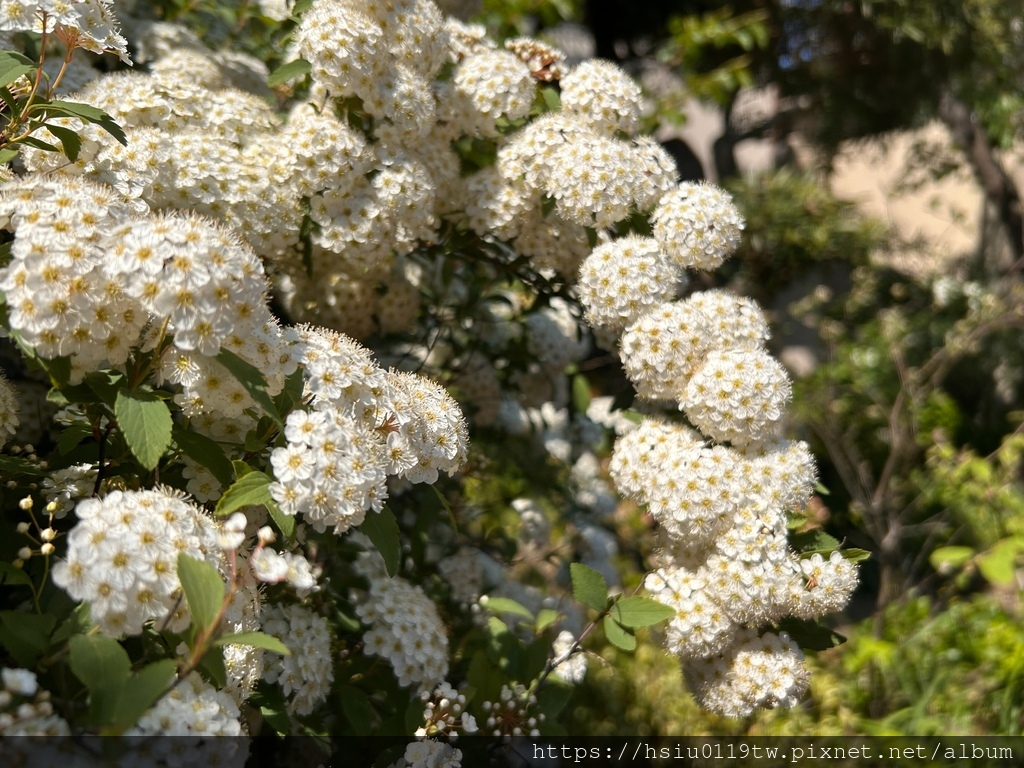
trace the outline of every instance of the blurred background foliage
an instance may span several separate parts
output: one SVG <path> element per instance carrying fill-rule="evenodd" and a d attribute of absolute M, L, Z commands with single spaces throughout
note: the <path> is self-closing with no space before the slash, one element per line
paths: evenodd
<path fill-rule="evenodd" d="M 724 129 L 713 173 L 735 196 L 748 221 L 741 252 L 716 278 L 756 298 L 772 312 L 780 354 L 796 339 L 817 361 L 795 384 L 792 434 L 809 440 L 819 461 L 822 492 L 805 512 L 806 524 L 872 553 L 853 604 L 833 625 L 848 641 L 813 658 L 809 700 L 793 710 L 760 713 L 743 722 L 701 713 L 685 693 L 675 663 L 646 641 L 631 655 L 609 646 L 594 647 L 584 693 L 566 723 L 570 733 L 597 734 L 1024 734 L 1024 569 L 1024 396 L 1024 351 L 1019 342 L 1024 316 L 1024 242 L 1020 196 L 1001 151 L 1018 143 L 1024 123 L 1024 10 L 1013 0 L 651 0 L 486 0 L 440 3 L 448 11 L 463 10 L 499 36 L 542 34 L 568 21 L 587 25 L 597 53 L 635 70 L 653 60 L 677 73 L 685 90 L 655 99 L 649 125 L 685 120 L 684 98 L 697 97 L 723 110 Z M 886 137 L 936 119 L 949 128 L 958 153 L 913 167 L 908 183 L 924 185 L 956 168 L 967 168 L 976 178 L 1000 236 L 981 237 L 974 251 L 925 275 L 900 273 L 877 255 L 916 248 L 829 191 L 830 158 L 849 140 Z M 285 61 L 289 29 L 260 17 L 256 3 L 209 0 L 154 0 L 153 15 L 188 23 L 213 45 L 229 40 L 275 66 Z M 508 504 L 527 488 L 567 481 L 531 463 L 529 446 L 520 446 L 524 464 L 494 475 L 487 455 L 516 447 L 485 434 L 476 440 L 467 503 L 482 512 L 468 524 L 481 529 L 495 551 L 512 551 Z M 779 167 L 754 178 L 738 174 L 730 153 L 741 140 L 767 137 L 781 145 L 793 135 L 810 144 L 823 161 L 816 168 L 797 167 L 790 153 L 778 152 Z M 622 506 L 611 522 L 619 536 L 626 584 L 637 582 L 645 564 L 638 553 L 655 540 L 651 523 L 633 508 Z M 775 87 L 782 107 L 757 126 L 735 126 L 732 112 L 741 88 Z M 578 543 L 578 532 L 561 519 L 551 539 Z"/>

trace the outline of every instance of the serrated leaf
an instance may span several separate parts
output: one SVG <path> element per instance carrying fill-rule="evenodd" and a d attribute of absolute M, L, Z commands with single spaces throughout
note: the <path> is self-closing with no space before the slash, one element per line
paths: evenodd
<path fill-rule="evenodd" d="M 259 471 L 252 471 L 243 476 L 224 491 L 217 503 L 215 510 L 215 516 L 224 517 L 245 506 L 264 506 L 273 500 L 270 494 L 269 486 L 274 480 L 268 475 Z"/>
<path fill-rule="evenodd" d="M 174 660 L 164 659 L 149 664 L 132 677 L 128 679 L 113 693 L 116 701 L 111 724 L 114 729 L 119 732 L 131 727 L 150 709 L 157 700 L 170 686 L 175 676 L 176 664 Z"/>
<path fill-rule="evenodd" d="M 608 596 L 607 584 L 603 576 L 596 570 L 580 563 L 571 563 L 570 572 L 574 597 L 580 602 L 598 611 L 604 610 L 607 602 Z"/>
<path fill-rule="evenodd" d="M 151 393 L 143 391 L 129 392 L 119 391 L 114 406 L 118 426 L 132 453 L 143 467 L 149 470 L 153 470 L 170 444 L 173 424 L 171 415 L 165 402 Z"/>
<path fill-rule="evenodd" d="M 497 614 L 512 614 L 526 619 L 532 623 L 534 620 L 534 615 L 521 604 L 509 598 L 485 596 L 480 599 L 480 605 L 490 612 Z"/>
<path fill-rule="evenodd" d="M 291 652 L 283 642 L 278 638 L 259 631 L 251 631 L 220 636 L 214 643 L 215 648 L 230 645 L 239 645 L 258 648 L 276 653 L 285 656 L 291 656 Z"/>
<path fill-rule="evenodd" d="M 268 385 L 261 371 L 227 348 L 222 348 L 215 359 L 230 372 L 257 403 L 262 407 L 265 412 L 281 429 L 284 425 L 280 415 L 267 390 Z"/>
<path fill-rule="evenodd" d="M 0 86 L 6 86 L 22 77 L 35 71 L 37 66 L 36 62 L 21 53 L 10 51 L 0 51 Z"/>
<path fill-rule="evenodd" d="M 225 597 L 225 584 L 219 572 L 210 564 L 181 553 L 177 560 L 177 574 L 182 587 L 196 633 L 208 635 L 216 621 Z"/>
<path fill-rule="evenodd" d="M 288 62 L 279 67 L 269 74 L 267 83 L 271 87 L 273 87 L 297 78 L 305 76 L 311 72 L 311 63 L 305 60 L 301 58 Z"/>
<path fill-rule="evenodd" d="M 172 431 L 172 437 L 178 448 L 198 465 L 207 469 L 222 486 L 226 488 L 231 485 L 234 474 L 232 464 L 221 446 L 214 440 L 206 436 L 181 427 L 174 427 Z"/>
<path fill-rule="evenodd" d="M 675 615 L 675 610 L 668 606 L 655 600 L 640 596 L 630 596 L 617 601 L 613 607 L 611 613 L 619 623 L 626 627 L 637 629 L 647 627 L 669 619 Z"/>
<path fill-rule="evenodd" d="M 393 577 L 398 571 L 401 555 L 401 546 L 397 521 L 389 508 L 385 506 L 380 513 L 368 512 L 364 521 L 357 529 L 368 537 L 383 557 L 388 575 Z"/>
<path fill-rule="evenodd" d="M 355 687 L 346 685 L 341 687 L 339 694 L 342 710 L 356 736 L 366 736 L 370 734 L 372 725 L 372 706 L 366 693 Z M 423 708 L 421 703 L 419 708 L 421 712 Z"/>
<path fill-rule="evenodd" d="M 0 614 L 0 642 L 21 667 L 32 668 L 39 657 L 49 646 L 49 637 L 56 623 L 56 617 L 51 614 L 37 614 L 3 610 Z"/>
<path fill-rule="evenodd" d="M 609 615 L 604 616 L 603 625 L 606 637 L 610 643 L 623 650 L 628 651 L 633 651 L 636 647 L 636 638 L 632 633 L 624 628 Z"/>
<path fill-rule="evenodd" d="M 61 100 L 45 102 L 33 106 L 32 111 L 42 110 L 47 113 L 75 117 L 97 125 L 117 140 L 122 146 L 127 146 L 127 137 L 123 130 L 108 113 L 99 108 L 86 104 Z"/>
<path fill-rule="evenodd" d="M 46 129 L 60 141 L 65 155 L 73 164 L 78 158 L 82 144 L 82 139 L 76 132 L 68 128 L 54 125 L 45 125 Z"/>

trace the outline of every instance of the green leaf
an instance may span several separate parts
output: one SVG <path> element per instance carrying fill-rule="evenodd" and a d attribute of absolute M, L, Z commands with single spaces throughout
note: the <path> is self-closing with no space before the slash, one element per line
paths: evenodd
<path fill-rule="evenodd" d="M 90 426 L 81 424 L 74 424 L 61 432 L 57 442 L 57 447 L 60 454 L 65 455 L 72 450 L 86 438 L 92 435 L 92 430 Z"/>
<path fill-rule="evenodd" d="M 292 14 L 293 18 L 298 17 L 310 8 L 312 5 L 313 0 L 296 0 L 292 10 Z"/>
<path fill-rule="evenodd" d="M 401 546 L 397 521 L 389 508 L 385 506 L 380 513 L 368 512 L 363 524 L 359 526 L 358 530 L 368 537 L 383 557 L 388 575 L 393 577 L 398 571 L 401 555 Z"/>
<path fill-rule="evenodd" d="M 213 648 L 203 656 L 199 664 L 199 669 L 210 682 L 217 688 L 224 688 L 227 683 L 227 674 L 224 662 L 223 653 L 220 648 Z"/>
<path fill-rule="evenodd" d="M 496 614 L 513 614 L 524 618 L 531 622 L 534 622 L 534 615 L 527 609 L 519 603 L 509 598 L 485 596 L 480 599 L 480 604 L 489 611 Z"/>
<path fill-rule="evenodd" d="M 59 100 L 34 104 L 32 111 L 44 110 L 47 114 L 58 114 L 71 117 L 75 117 L 97 125 L 108 133 L 124 146 L 128 144 L 126 135 L 123 130 L 110 115 L 98 108 L 88 104 Z"/>
<path fill-rule="evenodd" d="M 17 140 L 17 143 L 32 147 L 44 151 L 56 153 L 60 153 L 60 149 L 55 145 L 33 136 L 25 136 Z"/>
<path fill-rule="evenodd" d="M 111 724 L 116 731 L 120 732 L 135 725 L 138 721 L 154 704 L 161 695 L 168 690 L 175 677 L 176 663 L 171 659 L 164 659 L 149 664 L 132 677 L 122 683 L 117 690 L 112 692 L 116 702 Z"/>
<path fill-rule="evenodd" d="M 554 211 L 557 202 L 556 199 L 545 194 L 541 199 L 541 207 L 542 217 L 546 218 Z"/>
<path fill-rule="evenodd" d="M 90 606 L 86 603 L 79 603 L 51 637 L 51 643 L 59 643 L 70 638 L 75 635 L 87 634 L 93 625 Z"/>
<path fill-rule="evenodd" d="M 7 86 L 18 79 L 35 71 L 37 66 L 36 62 L 21 53 L 10 51 L 0 51 L 0 86 Z"/>
<path fill-rule="evenodd" d="M 197 634 L 209 634 L 213 627 L 225 598 L 225 584 L 219 572 L 210 564 L 181 553 L 177 560 L 178 575 L 192 619 L 194 629 Z"/>
<path fill-rule="evenodd" d="M 14 160 L 18 155 L 18 149 L 7 147 L 0 150 L 0 164 L 5 164 Z"/>
<path fill-rule="evenodd" d="M 448 514 L 449 520 L 453 530 L 458 531 L 457 521 L 453 510 L 449 502 L 442 492 L 437 488 L 436 484 L 431 484 L 430 487 Z"/>
<path fill-rule="evenodd" d="M 83 383 L 99 398 L 99 402 L 106 404 L 112 408 L 115 406 L 117 394 L 123 389 L 126 378 L 125 374 L 119 371 L 108 370 L 87 373 Z M 155 396 L 160 397 L 160 393 L 153 392 Z"/>
<path fill-rule="evenodd" d="M 536 619 L 535 628 L 538 633 L 541 632 L 560 619 L 560 614 L 555 610 L 547 608 L 543 608 L 538 613 Z"/>
<path fill-rule="evenodd" d="M 269 486 L 274 480 L 268 475 L 259 471 L 252 471 L 243 476 L 228 488 L 219 499 L 215 509 L 215 516 L 224 517 L 245 506 L 264 506 L 273 501 L 269 491 Z"/>
<path fill-rule="evenodd" d="M 580 563 L 571 563 L 570 570 L 574 597 L 580 602 L 598 611 L 604 611 L 608 597 L 607 585 L 603 576 L 596 570 Z"/>
<path fill-rule="evenodd" d="M 780 631 L 787 632 L 796 643 L 803 649 L 813 651 L 821 651 L 840 645 L 847 640 L 844 636 L 811 620 L 803 620 L 790 617 L 780 621 L 778 627 Z"/>
<path fill-rule="evenodd" d="M 289 413 L 298 405 L 302 402 L 303 398 L 305 382 L 303 369 L 300 367 L 295 370 L 286 380 L 282 391 L 275 397 L 274 401 L 279 413 L 283 416 Z"/>
<path fill-rule="evenodd" d="M 140 390 L 133 392 L 118 391 L 114 409 L 119 427 L 132 453 L 145 469 L 153 470 L 166 450 L 170 445 L 173 422 L 167 404 L 152 393 Z"/>
<path fill-rule="evenodd" d="M 294 537 L 296 524 L 295 518 L 284 513 L 276 502 L 271 498 L 265 505 L 272 521 L 284 538 L 286 540 L 290 540 Z"/>
<path fill-rule="evenodd" d="M 857 548 L 839 550 L 840 554 L 846 559 L 854 563 L 862 562 L 870 559 L 871 555 L 869 551 Z"/>
<path fill-rule="evenodd" d="M 90 716 L 94 723 L 106 725 L 110 723 L 116 713 L 118 693 L 130 675 L 131 661 L 125 649 L 114 639 L 99 634 L 93 635 L 75 635 L 69 642 L 68 664 L 75 675 L 90 693 Z"/>
<path fill-rule="evenodd" d="M 975 552 L 973 548 L 964 546 L 948 546 L 935 549 L 929 556 L 929 562 L 935 570 L 945 573 L 961 568 L 974 556 Z"/>
<path fill-rule="evenodd" d="M 220 636 L 213 644 L 216 647 L 231 645 L 239 645 L 259 648 L 285 656 L 291 656 L 291 652 L 279 638 L 257 631 L 251 631 Z"/>
<path fill-rule="evenodd" d="M 231 463 L 233 472 L 236 479 L 240 479 L 254 471 L 254 469 L 245 462 L 240 460 L 232 460 Z"/>
<path fill-rule="evenodd" d="M 617 601 L 613 607 L 611 613 L 619 623 L 626 627 L 637 629 L 650 626 L 669 619 L 675 615 L 674 609 L 664 604 L 649 598 L 638 596 L 630 596 Z"/>
<path fill-rule="evenodd" d="M 573 689 L 567 685 L 553 684 L 544 687 L 536 693 L 538 710 L 550 721 L 556 719 L 568 703 L 572 696 Z"/>
<path fill-rule="evenodd" d="M 339 694 L 343 713 L 352 729 L 357 736 L 367 736 L 371 734 L 373 708 L 366 693 L 355 687 L 346 685 L 341 687 Z M 422 713 L 422 704 L 419 708 Z"/>
<path fill-rule="evenodd" d="M 32 582 L 30 578 L 25 572 L 23 568 L 16 568 L 12 563 L 6 562 L 0 562 L 0 586 L 6 586 L 31 585 Z"/>
<path fill-rule="evenodd" d="M 267 390 L 268 385 L 264 376 L 257 368 L 241 358 L 229 349 L 223 347 L 216 357 L 217 361 L 230 372 L 279 427 L 283 428 L 283 422 Z"/>
<path fill-rule="evenodd" d="M 590 385 L 586 377 L 580 373 L 573 376 L 572 385 L 572 398 L 573 406 L 576 412 L 582 414 L 586 414 L 591 402 L 591 394 Z"/>
<path fill-rule="evenodd" d="M 32 476 L 45 476 L 47 472 L 26 459 L 8 455 L 0 455 L 0 471 L 13 474 L 22 474 Z"/>
<path fill-rule="evenodd" d="M 991 584 L 998 586 L 1008 586 L 1015 582 L 1016 561 L 1018 556 L 1023 548 L 1019 537 L 1013 537 L 998 542 L 989 550 L 978 555 L 976 560 L 979 570 L 984 578 Z"/>
<path fill-rule="evenodd" d="M 32 668 L 39 657 L 50 645 L 49 637 L 56 623 L 56 617 L 51 614 L 34 614 L 3 610 L 0 614 L 0 642 L 21 667 Z"/>
<path fill-rule="evenodd" d="M 78 159 L 82 144 L 82 140 L 76 132 L 68 128 L 54 125 L 45 125 L 46 129 L 60 141 L 64 151 L 65 156 L 73 163 Z"/>
<path fill-rule="evenodd" d="M 174 442 L 181 451 L 200 466 L 206 468 L 216 479 L 225 488 L 231 485 L 234 472 L 231 461 L 227 457 L 223 449 L 216 441 L 206 436 L 181 427 L 173 427 L 172 436 Z"/>
<path fill-rule="evenodd" d="M 297 78 L 305 76 L 311 72 L 311 63 L 305 60 L 301 58 L 288 62 L 279 67 L 269 74 L 267 83 L 271 87 L 273 87 Z"/>
<path fill-rule="evenodd" d="M 603 625 L 606 637 L 610 643 L 619 648 L 626 651 L 633 651 L 636 647 L 636 639 L 632 632 L 624 628 L 609 615 L 604 616 Z"/>
<path fill-rule="evenodd" d="M 559 95 L 554 87 L 542 87 L 540 90 L 543 101 L 548 111 L 553 112 L 561 111 L 561 104 Z"/>
<path fill-rule="evenodd" d="M 260 707 L 260 713 L 266 723 L 272 727 L 276 733 L 283 736 L 288 734 L 291 730 L 291 723 L 286 711 L 267 707 Z"/>

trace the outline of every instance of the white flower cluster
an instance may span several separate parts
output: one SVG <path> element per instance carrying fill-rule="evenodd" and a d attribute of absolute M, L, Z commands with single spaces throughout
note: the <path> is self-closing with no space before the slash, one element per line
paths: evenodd
<path fill-rule="evenodd" d="M 41 490 L 47 502 L 47 510 L 56 519 L 63 519 L 79 500 L 93 492 L 98 469 L 92 464 L 77 464 L 50 473 L 41 483 Z"/>
<path fill-rule="evenodd" d="M 115 637 L 141 633 L 149 620 L 164 622 L 171 631 L 180 632 L 189 626 L 190 616 L 181 595 L 181 587 L 177 572 L 177 558 L 180 553 L 218 565 L 220 556 L 215 523 L 175 491 L 157 489 L 150 491 L 113 491 L 102 498 L 90 498 L 79 502 L 75 510 L 78 521 L 68 534 L 66 559 L 54 565 L 53 581 L 76 600 L 90 603 L 91 617 L 103 633 Z"/>
<path fill-rule="evenodd" d="M 422 589 L 399 577 L 389 577 L 384 571 L 382 558 L 375 551 L 361 554 L 357 561 L 357 570 L 369 580 L 369 591 L 355 608 L 360 619 L 371 627 L 364 636 L 366 654 L 381 656 L 392 666 L 400 686 L 405 687 L 412 685 L 428 688 L 445 680 L 449 670 L 449 647 L 444 625 L 433 602 Z"/>
<path fill-rule="evenodd" d="M 110 52 L 117 54 L 126 63 L 131 64 L 127 49 L 127 41 L 119 33 L 117 20 L 112 12 L 113 0 L 0 0 L 0 31 L 48 32 L 59 38 L 71 49 L 78 47 L 96 53 Z"/>
<path fill-rule="evenodd" d="M 425 723 L 414 733 L 418 738 L 423 739 L 428 737 L 445 736 L 453 741 L 458 737 L 460 731 L 471 734 L 478 730 L 475 718 L 465 710 L 467 700 L 465 695 L 460 693 L 447 682 L 443 682 L 432 691 L 425 690 L 419 695 L 425 706 L 423 715 Z"/>
<path fill-rule="evenodd" d="M 1 668 L 0 673 L 0 681 L 2 685 L 0 692 L 0 737 L 6 738 L 17 736 L 70 736 L 71 731 L 67 722 L 53 711 L 49 692 L 40 690 L 35 673 L 30 670 L 14 668 Z M 16 755 L 8 753 L 7 758 L 17 761 Z M 9 742 L 5 747 L 14 747 Z"/>
<path fill-rule="evenodd" d="M 4 446 L 9 437 L 14 436 L 20 423 L 19 415 L 19 408 L 16 391 L 14 387 L 0 370 L 0 449 Z"/>
<path fill-rule="evenodd" d="M 682 301 L 673 301 L 684 268 L 710 269 L 717 266 L 737 245 L 743 222 L 727 194 L 710 185 L 684 184 L 664 195 L 653 211 L 654 238 L 625 238 L 598 246 L 582 265 L 578 289 L 588 320 L 600 330 L 622 332 L 619 355 L 640 396 L 660 403 L 676 403 L 699 432 L 668 420 L 650 417 L 616 441 L 610 468 L 618 492 L 648 507 L 666 536 L 665 565 L 648 576 L 645 585 L 655 599 L 671 607 L 676 614 L 660 634 L 667 649 L 680 658 L 687 682 L 703 706 L 735 717 L 749 714 L 755 707 L 790 706 L 807 690 L 807 675 L 799 649 L 786 635 L 757 634 L 788 616 L 810 619 L 844 607 L 857 583 L 855 567 L 839 554 L 802 560 L 787 544 L 787 512 L 806 504 L 814 490 L 815 466 L 806 445 L 778 437 L 791 389 L 787 374 L 765 349 L 768 325 L 755 303 L 718 291 L 697 292 Z"/>
<path fill-rule="evenodd" d="M 581 684 L 586 676 L 588 664 L 586 655 L 579 648 L 576 653 L 572 653 L 576 638 L 569 630 L 562 630 L 552 645 L 552 657 L 555 676 L 570 684 Z"/>
<path fill-rule="evenodd" d="M 299 605 L 286 605 L 274 604 L 261 617 L 263 631 L 281 640 L 292 653 L 290 656 L 278 656 L 268 657 L 262 677 L 269 682 L 279 684 L 288 700 L 289 710 L 298 715 L 307 715 L 326 700 L 334 678 L 330 631 L 326 619 Z"/>
<path fill-rule="evenodd" d="M 388 768 L 461 768 L 462 752 L 451 745 L 437 740 L 430 739 L 409 743 L 402 758 L 391 764 Z"/>
<path fill-rule="evenodd" d="M 192 672 L 164 696 L 145 714 L 140 718 L 137 724 L 126 732 L 125 736 L 181 736 L 204 737 L 239 736 L 243 734 L 240 710 L 231 696 L 203 680 L 197 672 Z M 190 745 L 194 742 L 183 742 Z"/>
<path fill-rule="evenodd" d="M 287 445 L 273 449 L 270 460 L 276 480 L 269 490 L 286 515 L 301 514 L 320 533 L 331 526 L 338 535 L 362 523 L 368 511 L 379 512 L 387 495 L 386 479 L 389 474 L 414 482 L 436 482 L 439 470 L 452 474 L 467 460 L 468 430 L 458 404 L 442 387 L 419 375 L 384 371 L 378 367 L 368 349 L 344 335 L 304 325 L 294 332 L 297 342 L 292 353 L 302 362 L 314 410 L 297 409 L 288 415 L 285 431 Z"/>
<path fill-rule="evenodd" d="M 511 687 L 503 684 L 497 702 L 484 701 L 482 707 L 488 716 L 485 724 L 489 733 L 496 737 L 507 737 L 528 736 L 534 738 L 540 735 L 538 726 L 545 721 L 545 714 L 531 715 L 531 708 L 537 705 L 537 695 L 528 692 L 525 686 L 520 683 L 516 683 Z"/>

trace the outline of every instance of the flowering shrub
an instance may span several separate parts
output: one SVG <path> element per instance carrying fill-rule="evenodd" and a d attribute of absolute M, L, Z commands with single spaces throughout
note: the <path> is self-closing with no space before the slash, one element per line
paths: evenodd
<path fill-rule="evenodd" d="M 213 53 L 182 27 L 121 15 L 141 71 L 76 70 L 76 93 L 65 102 L 53 98 L 79 47 L 129 56 L 107 2 L 4 3 L 3 29 L 36 35 L 39 61 L 7 52 L 5 160 L 0 219 L 7 233 L 0 268 L 0 327 L 20 359 L 11 376 L 50 390 L 36 401 L 0 375 L 0 441 L 4 523 L 18 532 L 6 563 L 0 642 L 6 650 L 0 733 L 90 731 L 103 734 L 384 733 L 420 738 L 394 757 L 394 765 L 458 764 L 457 734 L 558 734 L 558 711 L 588 671 L 582 644 L 600 627 L 612 644 L 629 651 L 645 626 L 681 661 L 686 682 L 703 707 L 734 716 L 797 702 L 808 686 L 800 642 L 813 649 L 822 632 L 811 620 L 844 606 L 857 582 L 854 564 L 823 534 L 796 552 L 786 532 L 813 491 L 816 470 L 806 445 L 782 437 L 790 381 L 765 348 L 769 326 L 753 302 L 715 289 L 685 294 L 688 270 L 712 270 L 734 250 L 744 223 L 726 194 L 708 184 L 678 184 L 672 159 L 653 139 L 639 135 L 640 89 L 623 71 L 603 61 L 567 68 L 559 51 L 524 37 L 499 46 L 479 28 L 445 16 L 431 0 L 277 2 L 260 6 L 292 36 L 291 62 L 274 74 L 246 54 Z M 601 463 L 611 433 L 610 480 L 622 496 L 649 507 L 663 539 L 640 593 L 625 595 L 614 562 L 619 547 L 603 523 L 618 504 Z M 595 393 L 582 372 L 594 343 L 618 354 L 640 400 L 629 412 Z M 519 446 L 531 495 L 505 493 L 488 479 Z M 544 504 L 545 481 L 567 500 L 559 516 Z M 44 67 L 55 55 L 67 64 L 50 80 Z"/>

